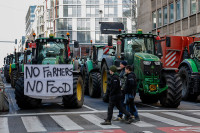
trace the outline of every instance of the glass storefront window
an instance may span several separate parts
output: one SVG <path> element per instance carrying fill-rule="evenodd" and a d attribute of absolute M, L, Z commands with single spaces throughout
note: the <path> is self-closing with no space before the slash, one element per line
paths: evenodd
<path fill-rule="evenodd" d="M 183 17 L 187 17 L 188 15 L 188 0 L 184 0 L 182 1 L 183 7 Z"/>
<path fill-rule="evenodd" d="M 174 3 L 170 4 L 170 23 L 174 22 L 174 4 L 172 4 Z"/>
<path fill-rule="evenodd" d="M 176 20 L 180 20 L 181 15 L 180 8 L 180 0 L 179 0 L 177 1 L 176 2 Z"/>
<path fill-rule="evenodd" d="M 156 12 L 153 12 L 152 15 L 152 21 L 153 23 L 152 26 L 154 30 L 156 27 Z"/>
<path fill-rule="evenodd" d="M 157 13 L 158 11 L 158 27 L 161 27 L 162 25 L 162 18 L 161 9 L 158 9 Z"/>
<path fill-rule="evenodd" d="M 168 22 L 168 16 L 167 7 L 166 5 L 163 9 L 163 22 L 165 26 Z"/>
<path fill-rule="evenodd" d="M 191 6 L 190 11 L 191 15 L 196 13 L 196 0 L 190 0 L 190 8 Z"/>

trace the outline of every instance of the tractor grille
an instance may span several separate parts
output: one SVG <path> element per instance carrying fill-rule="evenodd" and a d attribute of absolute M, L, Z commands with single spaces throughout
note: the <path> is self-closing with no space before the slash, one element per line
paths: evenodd
<path fill-rule="evenodd" d="M 161 68 L 162 70 L 162 65 L 155 65 L 155 63 L 153 62 L 151 62 L 151 65 L 144 65 L 142 61 L 142 67 L 143 65 L 142 69 L 143 68 L 144 75 L 149 76 L 154 75 L 155 76 L 159 76 L 160 74 Z"/>

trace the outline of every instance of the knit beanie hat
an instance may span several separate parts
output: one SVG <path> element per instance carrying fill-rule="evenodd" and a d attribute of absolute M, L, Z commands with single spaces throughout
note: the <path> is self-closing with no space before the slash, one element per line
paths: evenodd
<path fill-rule="evenodd" d="M 117 67 L 113 65 L 113 66 L 110 67 L 110 70 L 115 73 L 116 71 L 117 73 Z"/>
<path fill-rule="evenodd" d="M 122 61 L 121 64 L 125 66 L 127 66 L 127 62 L 126 61 Z"/>

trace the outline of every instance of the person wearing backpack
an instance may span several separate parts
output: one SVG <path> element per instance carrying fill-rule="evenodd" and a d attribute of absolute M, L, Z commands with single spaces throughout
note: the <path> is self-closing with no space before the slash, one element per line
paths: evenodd
<path fill-rule="evenodd" d="M 134 99 L 136 94 L 137 88 L 137 82 L 136 77 L 133 71 L 132 72 L 132 67 L 129 65 L 127 65 L 125 69 L 126 77 L 125 85 L 124 89 L 125 97 L 124 103 L 126 106 L 126 110 L 128 111 L 135 117 L 134 122 L 140 121 L 140 119 L 138 113 L 137 108 L 135 104 Z"/>
<path fill-rule="evenodd" d="M 113 108 L 115 107 L 124 114 L 126 115 L 125 120 L 127 124 L 130 124 L 132 121 L 131 113 L 130 113 L 127 111 L 126 110 L 123 106 L 121 102 L 121 89 L 120 85 L 119 74 L 118 75 L 116 66 L 111 66 L 109 71 L 111 75 L 110 81 L 109 84 L 109 90 L 107 92 L 109 96 L 109 103 L 108 108 L 107 117 L 104 122 L 100 123 L 102 125 L 111 125 L 111 121 L 113 113 Z"/>

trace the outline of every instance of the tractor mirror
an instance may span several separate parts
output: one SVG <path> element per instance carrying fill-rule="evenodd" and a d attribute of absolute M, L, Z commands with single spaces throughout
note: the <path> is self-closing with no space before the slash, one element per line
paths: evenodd
<path fill-rule="evenodd" d="M 108 46 L 112 46 L 112 36 L 108 36 Z"/>
<path fill-rule="evenodd" d="M 90 50 L 89 48 L 86 48 L 86 53 L 88 54 Z"/>
<path fill-rule="evenodd" d="M 163 54 L 162 51 L 161 43 L 159 41 L 157 44 L 157 55 L 160 57 L 162 57 Z"/>
<path fill-rule="evenodd" d="M 74 48 L 79 48 L 79 43 L 80 42 L 76 41 L 74 43 Z"/>
<path fill-rule="evenodd" d="M 166 47 L 170 47 L 171 46 L 171 42 L 170 37 L 166 37 Z"/>

